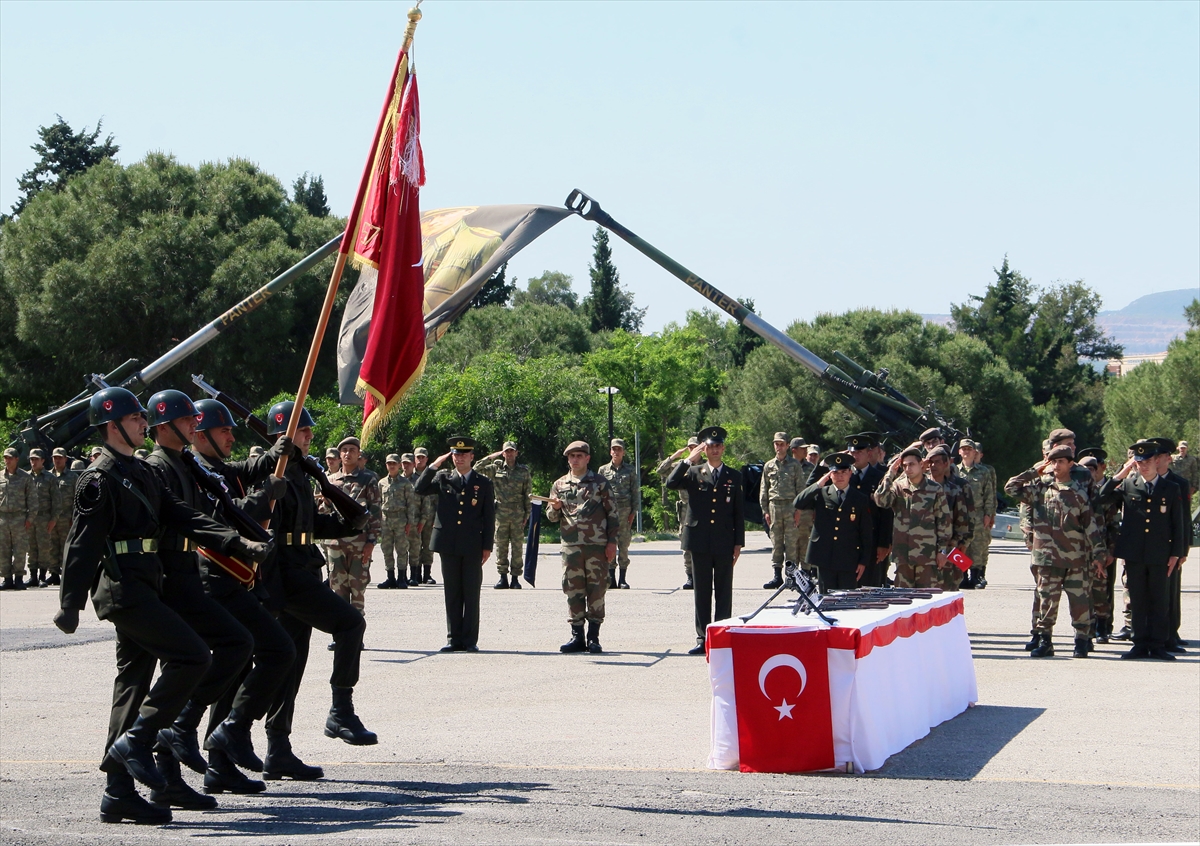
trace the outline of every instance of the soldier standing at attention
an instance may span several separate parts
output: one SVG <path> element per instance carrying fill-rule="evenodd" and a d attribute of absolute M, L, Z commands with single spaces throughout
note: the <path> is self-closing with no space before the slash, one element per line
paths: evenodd
<path fill-rule="evenodd" d="M 406 589 L 409 585 L 407 573 L 409 562 L 409 539 L 414 535 L 415 521 L 411 518 L 419 505 L 410 480 L 401 473 L 402 466 L 401 457 L 396 454 L 388 454 L 385 463 L 387 474 L 379 483 L 381 502 L 381 520 L 380 543 L 384 557 L 387 579 L 378 585 L 379 589 Z M 398 570 L 400 579 L 395 578 Z"/>
<path fill-rule="evenodd" d="M 952 465 L 949 449 L 944 444 L 932 448 L 927 454 L 925 463 L 931 478 L 943 487 L 952 516 L 952 531 L 951 546 L 965 553 L 971 546 L 975 521 L 974 515 L 977 509 L 971 488 L 957 475 L 951 475 L 950 470 Z M 948 559 L 936 574 L 935 582 L 946 591 L 958 591 L 963 575 Z"/>
<path fill-rule="evenodd" d="M 426 526 L 432 524 L 432 518 L 427 516 L 427 506 L 435 499 L 417 495 L 414 488 L 409 509 L 409 532 L 405 537 L 407 548 L 408 576 L 402 573 L 398 574 L 398 579 L 406 577 L 408 586 L 419 586 L 422 582 L 421 560 L 423 544 L 422 540 Z M 415 470 L 416 459 L 413 453 L 403 453 L 401 457 L 401 476 L 407 479 L 414 486 L 417 476 Z"/>
<path fill-rule="evenodd" d="M 813 531 L 804 559 L 809 568 L 818 570 L 820 591 L 825 593 L 831 590 L 853 590 L 874 557 L 874 531 L 872 523 L 872 504 L 865 494 L 848 486 L 854 459 L 848 452 L 830 454 L 824 462 L 830 470 L 795 498 L 794 509 L 814 512 Z"/>
<path fill-rule="evenodd" d="M 1187 480 L 1193 495 L 1200 491 L 1200 459 L 1189 453 L 1189 446 L 1187 441 L 1181 440 L 1178 444 L 1176 452 L 1171 458 L 1171 468 L 1182 477 Z M 1191 506 L 1190 502 L 1184 505 L 1190 516 Z"/>
<path fill-rule="evenodd" d="M 23 577 L 28 544 L 29 532 L 33 524 L 34 508 L 31 480 L 28 473 L 18 467 L 19 455 L 15 448 L 9 447 L 4 450 L 4 469 L 0 474 L 0 575 L 3 579 L 0 590 L 22 590 L 26 587 Z"/>
<path fill-rule="evenodd" d="M 675 467 L 679 464 L 682 458 L 690 452 L 690 448 L 696 446 L 698 439 L 694 436 L 689 438 L 687 446 L 676 451 L 659 464 L 656 471 L 661 481 L 664 485 Z M 688 510 L 688 490 L 679 488 L 676 509 L 677 522 L 680 528 L 681 538 L 680 542 L 682 548 L 682 527 L 686 525 L 689 519 Z M 686 579 L 682 586 L 683 590 L 694 590 L 692 555 L 689 549 L 683 548 L 683 555 Z"/>
<path fill-rule="evenodd" d="M 417 495 L 425 495 L 432 491 L 437 495 L 436 516 L 430 547 L 440 557 L 445 588 L 444 593 L 448 632 L 446 645 L 440 649 L 444 652 L 478 652 L 480 590 L 482 582 L 482 567 L 493 551 L 495 524 L 495 495 L 490 479 L 472 470 L 475 442 L 472 438 L 456 435 L 448 440 L 450 451 L 440 456 L 427 466 L 418 478 L 415 488 Z M 447 459 L 452 459 L 453 469 L 440 470 Z"/>
<path fill-rule="evenodd" d="M 1100 502 L 1098 494 L 1100 488 L 1106 480 L 1107 452 L 1097 447 L 1079 451 L 1076 457 L 1080 465 L 1089 469 L 1098 493 L 1092 499 L 1093 510 L 1102 527 L 1106 552 L 1104 577 L 1092 579 L 1091 599 L 1094 630 L 1097 642 L 1107 643 L 1112 632 L 1115 579 L 1115 551 L 1120 531 L 1121 502 Z"/>
<path fill-rule="evenodd" d="M 1176 443 L 1168 438 L 1161 437 L 1149 439 L 1159 444 L 1159 454 L 1155 457 L 1159 476 L 1176 484 L 1181 490 L 1184 529 L 1183 533 L 1185 549 L 1169 578 L 1168 586 L 1169 596 L 1169 632 L 1166 647 L 1169 652 L 1182 653 L 1186 651 L 1184 642 L 1180 636 L 1182 590 L 1181 579 L 1183 567 L 1189 554 L 1192 538 L 1191 521 L 1189 516 L 1192 487 L 1189 480 L 1173 470 L 1172 454 L 1176 449 Z"/>
<path fill-rule="evenodd" d="M 714 592 L 716 619 L 725 619 L 732 615 L 732 586 L 734 566 L 745 543 L 744 492 L 741 473 L 723 464 L 726 432 L 722 427 L 712 426 L 701 431 L 697 436 L 700 442 L 672 473 L 667 483 L 668 488 L 689 490 L 689 521 L 683 530 L 685 548 L 692 550 L 695 582 L 694 596 L 696 644 L 688 654 L 705 655 L 706 628 L 713 618 Z M 705 464 L 695 464 L 702 454 L 707 458 Z"/>
<path fill-rule="evenodd" d="M 854 458 L 854 467 L 851 474 L 850 485 L 872 499 L 873 504 L 878 502 L 873 495 L 886 474 L 886 468 L 872 462 L 880 447 L 878 436 L 870 431 L 849 436 L 846 440 L 846 449 Z M 867 569 L 859 583 L 863 586 L 882 586 L 887 573 L 887 560 L 893 544 L 893 516 L 891 508 L 876 506 L 872 516 L 875 534 L 876 560 Z M 810 473 L 810 483 L 815 480 Z"/>
<path fill-rule="evenodd" d="M 422 499 L 422 512 L 421 547 L 419 558 L 421 572 L 418 584 L 435 585 L 436 581 L 431 576 L 433 560 L 432 537 L 437 512 L 438 492 L 435 488 L 425 495 L 418 494 Z M 414 451 L 414 472 L 418 478 L 428 466 L 429 454 L 425 447 L 417 447 Z M 415 489 L 416 477 L 413 481 Z"/>
<path fill-rule="evenodd" d="M 61 548 L 55 549 L 51 539 L 56 526 L 56 514 L 60 510 L 59 489 L 56 477 L 45 469 L 45 453 L 39 448 L 33 448 L 29 454 L 31 491 L 30 504 L 32 523 L 29 533 L 29 545 L 28 554 L 29 576 L 28 587 L 41 587 L 51 567 L 55 565 L 61 554 Z"/>
<path fill-rule="evenodd" d="M 1091 497 L 1071 478 L 1074 466 L 1074 448 L 1062 444 L 1052 447 L 1045 462 L 1008 480 L 1004 491 L 1028 505 L 1032 543 L 1032 556 L 1039 575 L 1038 587 L 1039 607 L 1034 636 L 1039 642 L 1029 653 L 1036 658 L 1054 656 L 1052 635 L 1062 592 L 1066 591 L 1075 634 L 1073 657 L 1084 658 L 1092 651 L 1091 628 L 1090 579 L 1083 571 L 1090 567 L 1098 578 L 1103 576 L 1106 554 L 1101 526 L 1092 509 Z"/>
<path fill-rule="evenodd" d="M 78 471 L 68 468 L 68 456 L 64 448 L 58 447 L 52 451 L 53 472 L 58 490 L 54 527 L 51 533 L 51 544 L 53 555 L 45 585 L 56 586 L 61 584 L 61 569 L 66 537 L 70 527 L 76 483 L 79 475 Z"/>
<path fill-rule="evenodd" d="M 624 439 L 614 438 L 610 445 L 611 462 L 601 466 L 597 472 L 608 481 L 613 502 L 618 514 L 618 531 L 616 561 L 610 559 L 609 588 L 630 589 L 625 577 L 630 562 L 628 552 L 632 537 L 632 525 L 635 518 L 634 510 L 640 486 L 638 470 L 625 462 L 626 450 Z M 619 564 L 619 580 L 616 571 L 616 564 Z"/>
<path fill-rule="evenodd" d="M 342 466 L 341 455 L 339 449 L 335 447 L 330 447 L 326 449 L 324 456 L 327 470 L 327 476 L 330 477 L 342 471 Z"/>
<path fill-rule="evenodd" d="M 334 593 L 346 600 L 361 613 L 364 613 L 365 590 L 370 581 L 370 562 L 380 531 L 381 496 L 378 477 L 374 472 L 366 468 L 361 452 L 359 439 L 351 436 L 343 439 L 338 445 L 342 470 L 332 482 L 367 509 L 370 516 L 364 531 L 355 537 L 338 539 L 330 547 L 328 560 L 330 567 L 330 586 Z"/>
<path fill-rule="evenodd" d="M 806 476 L 799 461 L 788 453 L 788 440 L 785 432 L 775 432 L 773 440 L 775 457 L 764 463 L 760 487 L 759 501 L 765 524 L 771 532 L 773 577 L 763 588 L 772 589 L 782 586 L 782 573 L 785 560 L 798 560 L 793 556 L 797 545 L 799 511 L 792 506 L 796 498 L 805 487 Z"/>
<path fill-rule="evenodd" d="M 563 570 L 562 586 L 567 599 L 572 638 L 559 648 L 562 653 L 603 652 L 597 636 L 605 617 L 604 596 L 611 582 L 607 578 L 609 565 L 616 553 L 620 517 L 607 480 L 599 474 L 589 470 L 590 448 L 585 441 L 573 441 L 564 451 L 570 470 L 551 485 L 546 517 L 551 521 L 561 523 Z M 584 637 L 584 621 L 588 624 L 586 643 Z"/>
<path fill-rule="evenodd" d="M 980 454 L 974 441 L 966 438 L 959 441 L 959 452 L 962 462 L 958 469 L 958 475 L 971 489 L 972 497 L 976 507 L 972 512 L 972 532 L 969 547 L 964 550 L 973 563 L 970 572 L 964 575 L 960 587 L 964 589 L 983 589 L 986 585 L 986 570 L 990 541 L 990 532 L 995 523 L 996 503 L 996 494 L 994 472 L 987 466 L 980 463 Z"/>
<path fill-rule="evenodd" d="M 814 511 L 805 509 L 794 513 L 797 520 L 795 544 L 788 552 L 788 558 L 798 563 L 806 562 L 807 549 L 813 527 Z M 790 443 L 789 450 L 793 458 L 801 463 L 801 487 L 811 484 L 808 480 L 820 462 L 819 449 L 816 444 L 806 445 L 801 438 L 793 438 Z"/>
<path fill-rule="evenodd" d="M 896 587 L 906 588 L 935 586 L 935 570 L 946 565 L 945 549 L 949 548 L 952 536 L 952 521 L 950 509 L 943 488 L 925 475 L 920 448 L 913 446 L 904 450 L 892 463 L 873 495 L 876 505 L 893 511 L 893 539 L 892 560 L 896 565 Z"/>
<path fill-rule="evenodd" d="M 518 450 L 515 441 L 505 441 L 501 451 L 490 454 L 476 462 L 473 469 L 492 480 L 495 494 L 495 553 L 499 579 L 494 589 L 521 589 L 520 580 L 523 569 L 523 542 L 531 511 L 532 478 L 528 466 L 517 463 Z"/>

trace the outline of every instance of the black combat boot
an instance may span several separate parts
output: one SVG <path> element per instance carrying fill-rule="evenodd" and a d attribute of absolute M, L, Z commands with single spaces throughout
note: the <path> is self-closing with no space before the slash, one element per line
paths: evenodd
<path fill-rule="evenodd" d="M 1076 636 L 1074 643 L 1074 649 L 1072 655 L 1075 658 L 1086 658 L 1093 649 L 1090 639 L 1086 637 Z"/>
<path fill-rule="evenodd" d="M 428 585 L 435 585 L 438 583 L 431 577 L 431 571 L 432 565 L 425 565 L 423 568 L 423 576 L 422 583 Z"/>
<path fill-rule="evenodd" d="M 48 584 L 52 586 L 57 586 L 61 585 L 61 578 L 60 574 L 55 573 L 51 574 L 48 580 Z"/>
<path fill-rule="evenodd" d="M 153 789 L 165 788 L 166 782 L 158 771 L 153 757 L 152 748 L 155 732 L 144 724 L 143 718 L 139 716 L 129 730 L 117 738 L 107 752 L 106 761 L 110 759 L 121 766 L 136 780 Z"/>
<path fill-rule="evenodd" d="M 510 589 L 522 589 L 519 575 L 515 574 L 511 576 Z"/>
<path fill-rule="evenodd" d="M 1106 645 L 1109 641 L 1109 636 L 1111 632 L 1111 621 L 1103 617 L 1096 619 L 1096 642 Z"/>
<path fill-rule="evenodd" d="M 782 566 L 774 566 L 774 575 L 772 579 L 763 585 L 763 588 L 772 590 L 777 589 L 783 586 L 782 573 Z"/>
<path fill-rule="evenodd" d="M 301 781 L 309 781 L 322 778 L 324 773 L 321 767 L 306 765 L 293 753 L 288 735 L 267 731 L 267 753 L 264 761 L 263 776 L 264 780 L 279 780 L 285 778 Z"/>
<path fill-rule="evenodd" d="M 189 700 L 171 727 L 158 731 L 156 746 L 170 750 L 177 760 L 194 771 L 203 774 L 209 766 L 200 751 L 197 729 L 206 707 Z"/>
<path fill-rule="evenodd" d="M 160 744 L 155 746 L 155 759 L 159 770 L 166 780 L 166 788 L 151 791 L 150 800 L 155 806 L 174 807 L 187 810 L 210 810 L 217 807 L 217 801 L 210 796 L 199 793 L 189 786 L 183 779 L 179 763 L 175 758 L 173 751 Z"/>
<path fill-rule="evenodd" d="M 979 590 L 985 589 L 988 583 L 983 570 L 972 569 L 972 575 L 974 583 L 974 589 Z"/>
<path fill-rule="evenodd" d="M 399 577 L 393 581 L 392 588 L 397 589 L 407 589 L 409 585 L 406 575 L 405 568 L 399 568 L 398 573 L 399 573 Z M 389 578 L 391 578 L 391 574 L 389 571 Z"/>
<path fill-rule="evenodd" d="M 378 741 L 377 735 L 364 727 L 359 717 L 355 714 L 352 699 L 353 688 L 333 686 L 332 691 L 332 705 L 328 716 L 324 733 L 328 737 L 339 738 L 352 745 L 375 745 Z"/>
<path fill-rule="evenodd" d="M 418 586 L 422 583 L 421 580 L 420 564 L 411 565 L 410 570 L 410 574 L 408 582 L 409 586 Z"/>
<path fill-rule="evenodd" d="M 13 578 L 11 585 L 11 589 L 16 590 L 26 590 L 26 585 L 24 579 L 22 578 L 22 574 L 16 574 Z"/>
<path fill-rule="evenodd" d="M 28 582 L 26 583 L 26 587 L 32 587 L 39 588 L 42 586 L 40 582 L 38 571 L 37 569 L 31 567 L 30 569 Z"/>
<path fill-rule="evenodd" d="M 209 757 L 209 767 L 204 776 L 204 792 L 210 794 L 230 793 L 247 795 L 261 793 L 267 788 L 263 781 L 248 778 L 237 768 L 226 754 L 220 750 L 211 750 Z"/>
<path fill-rule="evenodd" d="M 618 587 L 616 576 L 616 568 L 610 568 L 609 572 L 609 576 L 608 589 L 617 589 Z"/>
<path fill-rule="evenodd" d="M 509 589 L 509 581 L 507 573 L 500 573 L 499 581 L 494 585 L 494 589 Z"/>
<path fill-rule="evenodd" d="M 560 652 L 565 653 L 576 653 L 586 651 L 587 647 L 584 637 L 584 628 L 582 624 L 571 624 L 572 638 L 560 647 Z"/>
<path fill-rule="evenodd" d="M 694 590 L 694 583 L 692 577 L 688 576 L 682 586 L 682 590 Z"/>
<path fill-rule="evenodd" d="M 587 638 L 587 652 L 594 654 L 599 654 L 603 652 L 598 636 L 601 625 L 599 621 L 588 621 Z"/>
<path fill-rule="evenodd" d="M 965 571 L 958 587 L 959 590 L 971 590 L 975 588 L 974 571 L 970 570 Z"/>
<path fill-rule="evenodd" d="M 107 786 L 101 802 L 100 813 L 101 820 L 106 823 L 119 823 L 127 820 L 136 824 L 153 825 L 167 825 L 173 820 L 170 808 L 153 806 L 137 793 L 133 779 L 123 770 L 107 773 Z"/>
<path fill-rule="evenodd" d="M 255 752 L 251 737 L 251 722 L 233 708 L 226 719 L 214 729 L 206 739 L 204 745 L 206 750 L 218 750 L 224 753 L 235 765 L 258 773 L 263 770 L 264 764 Z"/>
<path fill-rule="evenodd" d="M 397 583 L 394 574 L 394 570 L 388 568 L 387 573 L 387 578 L 378 585 L 378 589 L 393 589 L 397 587 Z"/>
<path fill-rule="evenodd" d="M 1040 644 L 1041 636 L 1035 631 L 1031 631 L 1031 639 L 1025 644 L 1024 649 L 1026 651 L 1032 651 Z"/>
<path fill-rule="evenodd" d="M 1039 644 L 1031 650 L 1030 656 L 1036 658 L 1049 657 L 1053 657 L 1054 653 L 1054 649 L 1051 634 L 1038 634 Z"/>
<path fill-rule="evenodd" d="M 620 568 L 619 579 L 617 585 L 620 589 L 630 589 L 630 585 L 626 582 L 626 576 L 627 568 Z"/>

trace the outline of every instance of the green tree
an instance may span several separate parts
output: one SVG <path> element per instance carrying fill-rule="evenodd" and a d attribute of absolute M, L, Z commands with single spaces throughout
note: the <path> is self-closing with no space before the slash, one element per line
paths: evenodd
<path fill-rule="evenodd" d="M 515 282 L 506 282 L 507 263 L 505 263 L 486 281 L 469 305 L 472 310 L 494 305 L 504 306 L 508 304 L 516 289 Z"/>
<path fill-rule="evenodd" d="M 324 188 L 323 177 L 319 175 L 311 177 L 307 171 L 293 182 L 293 201 L 306 209 L 309 215 L 318 218 L 327 217 L 330 213 L 330 209 Z"/>
<path fill-rule="evenodd" d="M 31 147 L 40 157 L 38 162 L 18 179 L 20 194 L 10 213 L 15 217 L 20 214 L 32 199 L 45 189 L 61 191 L 71 177 L 81 173 L 103 160 L 115 156 L 119 150 L 110 133 L 101 144 L 96 142 L 101 132 L 102 120 L 98 120 L 95 129 L 89 133 L 86 127 L 77 134 L 59 114 L 56 122 L 49 127 L 43 126 L 38 129 L 40 141 Z"/>
<path fill-rule="evenodd" d="M 527 301 L 510 309 L 497 305 L 467 311 L 453 323 L 441 340 L 434 346 L 429 355 L 430 363 L 446 363 L 463 368 L 478 356 L 497 350 L 509 352 L 522 362 L 555 354 L 577 357 L 589 351 L 594 343 L 585 317 L 560 305 L 548 305 Z"/>
<path fill-rule="evenodd" d="M 589 266 L 591 292 L 582 305 L 583 311 L 590 317 L 592 333 L 611 331 L 619 328 L 634 333 L 640 331 L 646 310 L 635 308 L 632 294 L 621 287 L 618 272 L 612 262 L 612 254 L 607 231 L 598 225 L 593 239 L 594 247 L 593 261 Z"/>
<path fill-rule="evenodd" d="M 515 290 L 513 298 L 514 305 L 521 305 L 528 302 L 554 306 L 560 306 L 573 310 L 577 309 L 579 305 L 578 298 L 572 289 L 573 279 L 570 275 L 557 271 L 545 271 L 540 276 L 528 279 L 527 291 Z"/>

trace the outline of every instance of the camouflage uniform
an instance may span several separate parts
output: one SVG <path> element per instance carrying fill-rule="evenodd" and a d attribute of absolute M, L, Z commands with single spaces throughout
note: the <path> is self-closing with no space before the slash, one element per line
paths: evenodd
<path fill-rule="evenodd" d="M 61 473 L 53 471 L 58 491 L 58 509 L 54 515 L 55 527 L 51 535 L 51 544 L 53 552 L 52 561 L 48 568 L 50 574 L 61 577 L 61 569 L 67 535 L 72 521 L 75 489 L 79 474 L 76 470 L 64 469 Z"/>
<path fill-rule="evenodd" d="M 378 475 L 362 466 L 353 473 L 340 472 L 329 477 L 331 482 L 368 509 L 370 515 L 366 530 L 355 537 L 340 539 L 330 545 L 328 559 L 330 571 L 329 584 L 334 593 L 349 601 L 358 611 L 364 612 L 364 590 L 370 582 L 369 562 L 362 562 L 365 546 L 377 543 L 381 528 L 381 497 Z"/>
<path fill-rule="evenodd" d="M 33 485 L 30 475 L 18 467 L 12 475 L 0 466 L 0 578 L 19 580 L 23 578 L 29 535 L 26 523 L 32 522 L 34 506 L 32 490 Z"/>
<path fill-rule="evenodd" d="M 794 544 L 789 551 L 790 559 L 799 563 L 805 561 L 815 515 L 815 510 L 803 509 L 796 513 L 799 519 L 796 525 L 796 535 Z M 816 466 L 814 463 L 805 460 L 800 462 L 801 468 L 801 490 L 808 485 L 808 480 Z"/>
<path fill-rule="evenodd" d="M 409 538 L 415 534 L 416 520 L 412 518 L 419 510 L 420 504 L 411 482 L 400 473 L 393 477 L 388 475 L 379 480 L 380 506 L 380 543 L 387 573 L 391 576 L 398 571 L 402 582 L 400 587 L 406 586 L 409 561 Z"/>
<path fill-rule="evenodd" d="M 31 485 L 30 498 L 30 509 L 32 524 L 29 531 L 28 562 L 31 579 L 37 578 L 39 571 L 47 571 L 61 562 L 62 548 L 54 549 L 49 524 L 60 509 L 58 484 L 55 476 L 44 468 L 36 473 L 29 471 Z"/>
<path fill-rule="evenodd" d="M 994 470 L 989 466 L 977 463 L 970 468 L 958 466 L 958 478 L 970 487 L 975 507 L 971 513 L 972 533 L 969 546 L 962 549 L 973 561 L 972 570 L 978 579 L 985 577 L 990 541 L 990 531 L 984 524 L 985 518 L 994 518 L 996 513 L 996 491 Z"/>
<path fill-rule="evenodd" d="M 1115 560 L 1105 566 L 1105 579 L 1093 578 L 1091 594 L 1092 613 L 1098 622 L 1102 620 L 1111 622 L 1113 615 L 1116 564 Z M 1122 504 L 1119 500 L 1100 505 L 1098 496 L 1093 498 L 1092 507 L 1102 528 L 1107 554 L 1115 550 L 1120 533 L 1122 509 Z"/>
<path fill-rule="evenodd" d="M 513 576 L 521 577 L 523 570 L 523 545 L 527 525 L 531 512 L 532 476 L 527 465 L 516 463 L 510 469 L 503 457 L 493 459 L 479 459 L 472 468 L 492 481 L 495 494 L 495 526 L 494 553 L 499 574 L 506 575 L 511 571 Z"/>
<path fill-rule="evenodd" d="M 436 488 L 433 493 L 418 497 L 422 500 L 421 507 L 421 515 L 424 526 L 420 534 L 419 562 L 423 572 L 421 578 L 425 583 L 432 583 L 431 574 L 433 562 L 433 552 L 431 548 L 432 536 L 436 514 L 438 494 Z M 415 483 L 416 477 L 420 475 L 415 473 L 411 480 Z M 410 563 L 412 559 L 410 555 Z"/>
<path fill-rule="evenodd" d="M 548 520 L 561 523 L 563 570 L 562 586 L 568 602 L 568 620 L 572 626 L 581 626 L 585 619 L 594 623 L 603 622 L 605 614 L 604 599 L 608 584 L 608 563 L 605 558 L 605 545 L 617 542 L 619 516 L 607 479 L 590 469 L 583 478 L 578 480 L 568 473 L 553 483 L 550 493 L 562 501 L 562 510 L 547 507 L 545 513 Z"/>
<path fill-rule="evenodd" d="M 425 559 L 432 533 L 436 503 L 436 494 L 432 496 L 424 496 L 416 494 L 414 489 L 414 501 L 410 511 L 409 519 L 412 526 L 412 533 L 407 536 L 409 571 L 409 585 L 417 585 L 422 583 L 422 565 L 430 567 L 432 563 L 432 552 L 428 552 L 429 558 L 428 564 Z M 410 484 L 414 484 L 419 474 L 414 471 L 411 475 L 406 476 Z"/>
<path fill-rule="evenodd" d="M 1200 458 L 1190 453 L 1185 456 L 1177 454 L 1172 457 L 1171 469 L 1188 481 L 1193 497 L 1200 489 Z M 1185 515 L 1190 519 L 1191 503 L 1185 503 L 1185 510 L 1189 513 Z"/>
<path fill-rule="evenodd" d="M 623 461 L 618 469 L 611 462 L 599 467 L 598 474 L 608 481 L 610 493 L 617 512 L 618 533 L 617 538 L 618 551 L 615 561 L 623 575 L 629 565 L 628 552 L 632 536 L 631 518 L 640 482 L 637 472 L 628 461 Z"/>
<path fill-rule="evenodd" d="M 934 572 L 937 567 L 936 555 L 949 547 L 952 534 L 951 512 L 942 486 L 925 477 L 915 488 L 901 472 L 889 470 L 873 494 L 874 502 L 881 508 L 894 510 L 892 560 L 896 567 L 896 587 L 930 587 L 934 585 Z"/>
<path fill-rule="evenodd" d="M 776 568 L 782 566 L 785 560 L 803 561 L 794 557 L 799 531 L 795 523 L 795 511 L 792 504 L 801 491 L 807 487 L 807 478 L 799 461 L 787 454 L 783 459 L 772 458 L 764 464 L 761 479 L 759 500 L 763 514 L 769 515 L 771 523 L 772 561 Z M 813 511 L 804 511 L 808 516 L 809 531 L 811 528 Z"/>
<path fill-rule="evenodd" d="M 952 516 L 952 529 L 951 546 L 966 552 L 971 548 L 975 530 L 976 501 L 971 486 L 967 484 L 961 475 L 948 475 L 942 484 Z M 948 561 L 946 566 L 938 570 L 936 582 L 940 582 L 939 586 L 948 591 L 958 590 L 962 577 L 962 572 Z M 978 531 L 985 532 L 980 519 Z"/>
<path fill-rule="evenodd" d="M 682 526 L 686 525 L 689 519 L 688 512 L 688 500 L 689 492 L 684 488 L 677 491 L 679 498 L 676 504 L 676 513 L 678 524 L 681 528 L 681 537 L 680 544 L 682 548 Z M 673 459 L 669 457 L 658 465 L 656 472 L 664 485 L 674 468 L 682 459 Z M 693 576 L 692 556 L 690 550 L 683 549 L 684 566 L 687 579 L 690 583 Z"/>

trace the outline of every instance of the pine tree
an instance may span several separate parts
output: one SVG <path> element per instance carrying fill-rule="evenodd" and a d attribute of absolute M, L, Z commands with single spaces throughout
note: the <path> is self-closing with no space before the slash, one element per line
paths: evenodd
<path fill-rule="evenodd" d="M 634 333 L 640 330 L 646 310 L 635 308 L 632 294 L 621 288 L 618 272 L 612 262 L 612 253 L 606 230 L 598 226 L 593 241 L 595 246 L 592 263 L 589 267 L 591 282 L 591 294 L 584 300 L 583 307 L 590 319 L 592 332 L 610 331 L 620 328 Z"/>
<path fill-rule="evenodd" d="M 302 176 L 298 177 L 293 184 L 293 201 L 305 207 L 311 216 L 321 218 L 326 217 L 330 214 L 330 210 L 324 188 L 322 176 L 318 175 L 310 178 L 307 171 Z"/>
<path fill-rule="evenodd" d="M 41 140 L 31 147 L 40 157 L 38 163 L 19 178 L 18 182 L 21 193 L 12 208 L 11 216 L 18 216 L 33 197 L 44 190 L 61 190 L 72 176 L 83 172 L 103 159 L 115 156 L 119 149 L 110 133 L 101 144 L 96 143 L 101 132 L 102 120 L 98 121 L 94 131 L 88 132 L 86 127 L 78 133 L 73 132 L 70 126 L 60 115 L 56 115 L 57 121 L 49 127 L 39 127 L 38 134 Z"/>
<path fill-rule="evenodd" d="M 469 308 L 481 308 L 492 304 L 507 305 L 512 297 L 516 287 L 515 282 L 511 283 L 506 281 L 507 262 L 505 263 L 486 281 L 469 305 Z"/>

